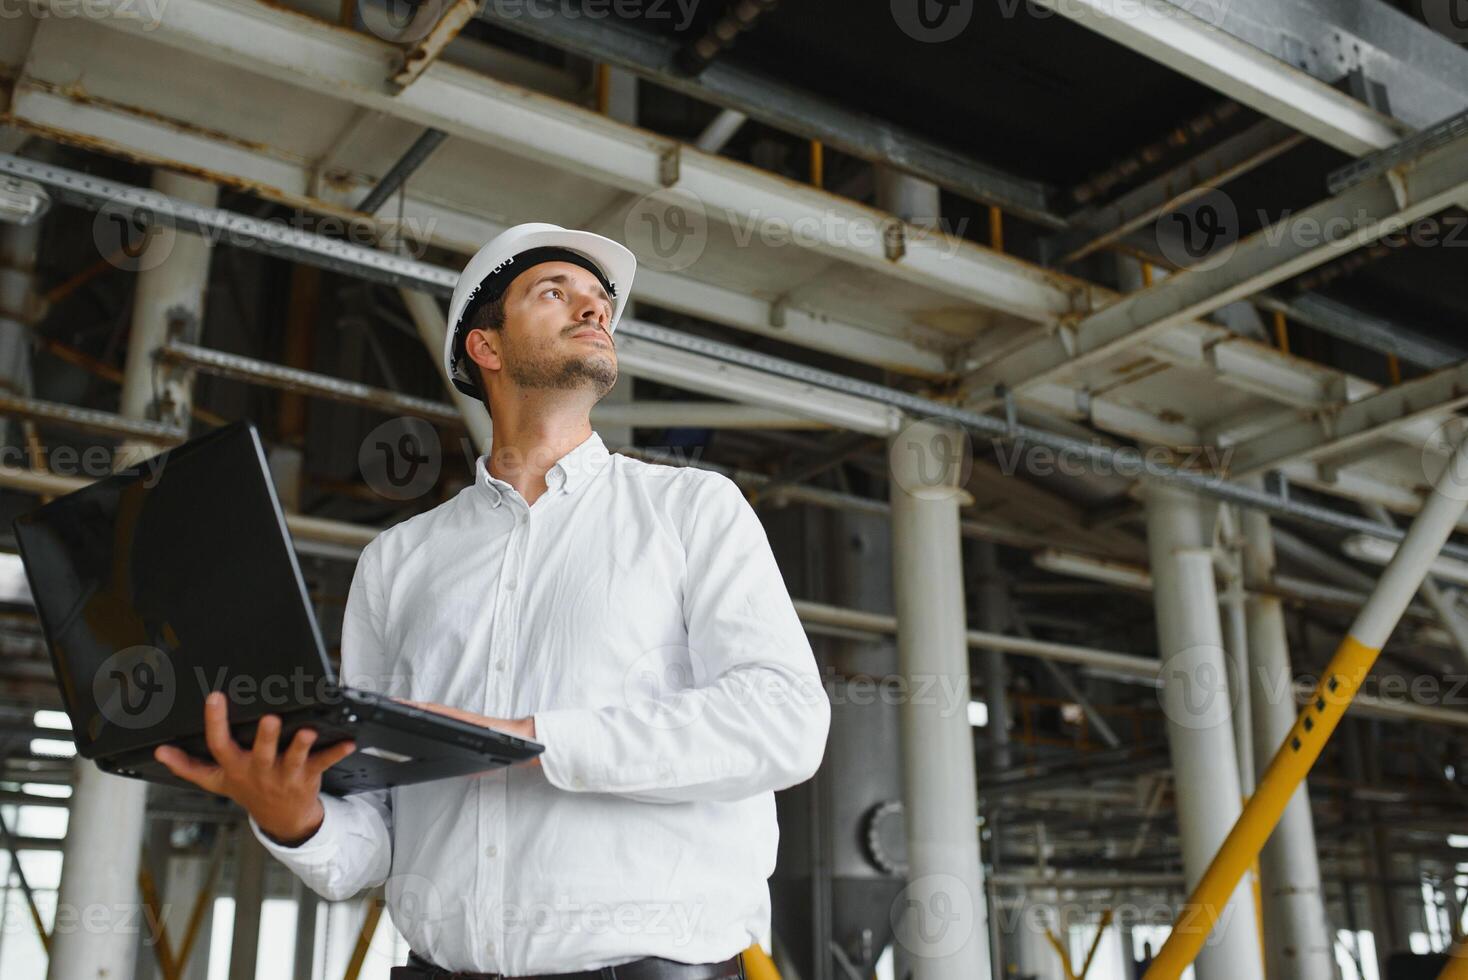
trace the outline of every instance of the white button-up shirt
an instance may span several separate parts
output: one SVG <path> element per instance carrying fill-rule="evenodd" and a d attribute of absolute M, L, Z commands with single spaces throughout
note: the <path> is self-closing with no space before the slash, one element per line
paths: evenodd
<path fill-rule="evenodd" d="M 831 713 L 812 654 L 758 518 L 733 482 L 711 471 L 650 464 L 609 452 L 595 432 L 547 472 L 547 490 L 531 507 L 511 485 L 489 475 L 486 455 L 476 462 L 476 482 L 445 503 L 381 533 L 362 551 L 346 604 L 341 644 L 342 684 L 504 718 L 534 717 L 543 763 L 338 798 L 322 794 L 325 822 L 297 848 L 276 845 L 250 820 L 257 839 L 318 894 L 336 901 L 383 882 L 390 915 L 413 949 L 445 968 L 517 976 L 594 969 L 651 955 L 690 963 L 723 961 L 758 940 L 770 925 L 768 878 L 774 869 L 778 833 L 773 792 L 811 777 L 823 754 Z"/>

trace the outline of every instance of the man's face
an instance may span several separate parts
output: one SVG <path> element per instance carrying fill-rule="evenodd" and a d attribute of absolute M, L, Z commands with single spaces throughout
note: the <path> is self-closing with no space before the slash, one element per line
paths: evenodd
<path fill-rule="evenodd" d="M 598 400 L 617 382 L 617 357 L 609 329 L 614 304 L 596 277 L 582 267 L 566 262 L 544 262 L 527 269 L 513 280 L 505 298 L 505 325 L 498 333 L 499 359 L 507 377 L 521 388 L 548 389 L 591 388 Z"/>

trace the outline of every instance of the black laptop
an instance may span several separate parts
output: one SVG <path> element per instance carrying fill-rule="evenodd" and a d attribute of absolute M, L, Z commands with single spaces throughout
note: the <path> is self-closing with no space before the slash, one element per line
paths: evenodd
<path fill-rule="evenodd" d="M 212 689 L 226 693 L 233 736 L 243 745 L 252 744 L 256 720 L 269 713 L 282 718 L 281 747 L 302 727 L 318 731 L 317 750 L 351 738 L 358 750 L 324 773 L 324 791 L 341 795 L 480 772 L 533 758 L 543 749 L 535 742 L 416 708 L 378 694 L 337 686 L 256 429 L 245 420 L 211 432 L 17 517 L 13 526 L 80 755 L 110 773 L 174 785 L 187 785 L 152 758 L 156 745 L 173 744 L 202 759 L 210 758 L 203 735 L 203 700 Z"/>

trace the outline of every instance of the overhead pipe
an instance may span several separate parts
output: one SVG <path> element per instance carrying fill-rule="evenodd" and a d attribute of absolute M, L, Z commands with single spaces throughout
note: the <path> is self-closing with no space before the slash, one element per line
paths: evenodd
<path fill-rule="evenodd" d="M 1140 449 L 1100 445 L 1018 422 L 1016 411 L 1000 418 L 924 397 L 645 322 L 629 320 L 618 328 L 634 337 L 886 405 L 915 418 L 941 419 L 957 423 L 970 431 L 1010 441 L 1047 447 L 1104 471 L 1134 473 L 1137 478 L 1181 486 L 1209 497 L 1282 517 L 1400 542 L 1404 534 L 1362 517 L 1151 460 Z M 367 280 L 420 289 L 436 295 L 451 294 L 458 272 L 211 207 L 196 206 L 164 194 L 0 153 L 0 172 L 42 183 L 67 203 L 94 209 L 127 207 L 144 210 L 156 220 L 205 236 L 227 235 L 232 244 L 313 264 Z M 1468 560 L 1468 547 L 1447 543 L 1441 553 Z M 1014 403 L 1006 397 L 1006 410 Z"/>

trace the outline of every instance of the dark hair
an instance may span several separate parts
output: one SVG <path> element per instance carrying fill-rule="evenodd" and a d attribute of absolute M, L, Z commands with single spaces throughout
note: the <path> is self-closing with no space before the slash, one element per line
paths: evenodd
<path fill-rule="evenodd" d="M 473 312 L 470 320 L 460 332 L 458 344 L 460 357 L 463 362 L 471 384 L 488 413 L 490 412 L 489 401 L 480 366 L 468 357 L 466 350 L 467 336 L 472 330 L 479 329 L 495 331 L 502 330 L 506 322 L 506 290 L 490 301 L 478 306 Z"/>

